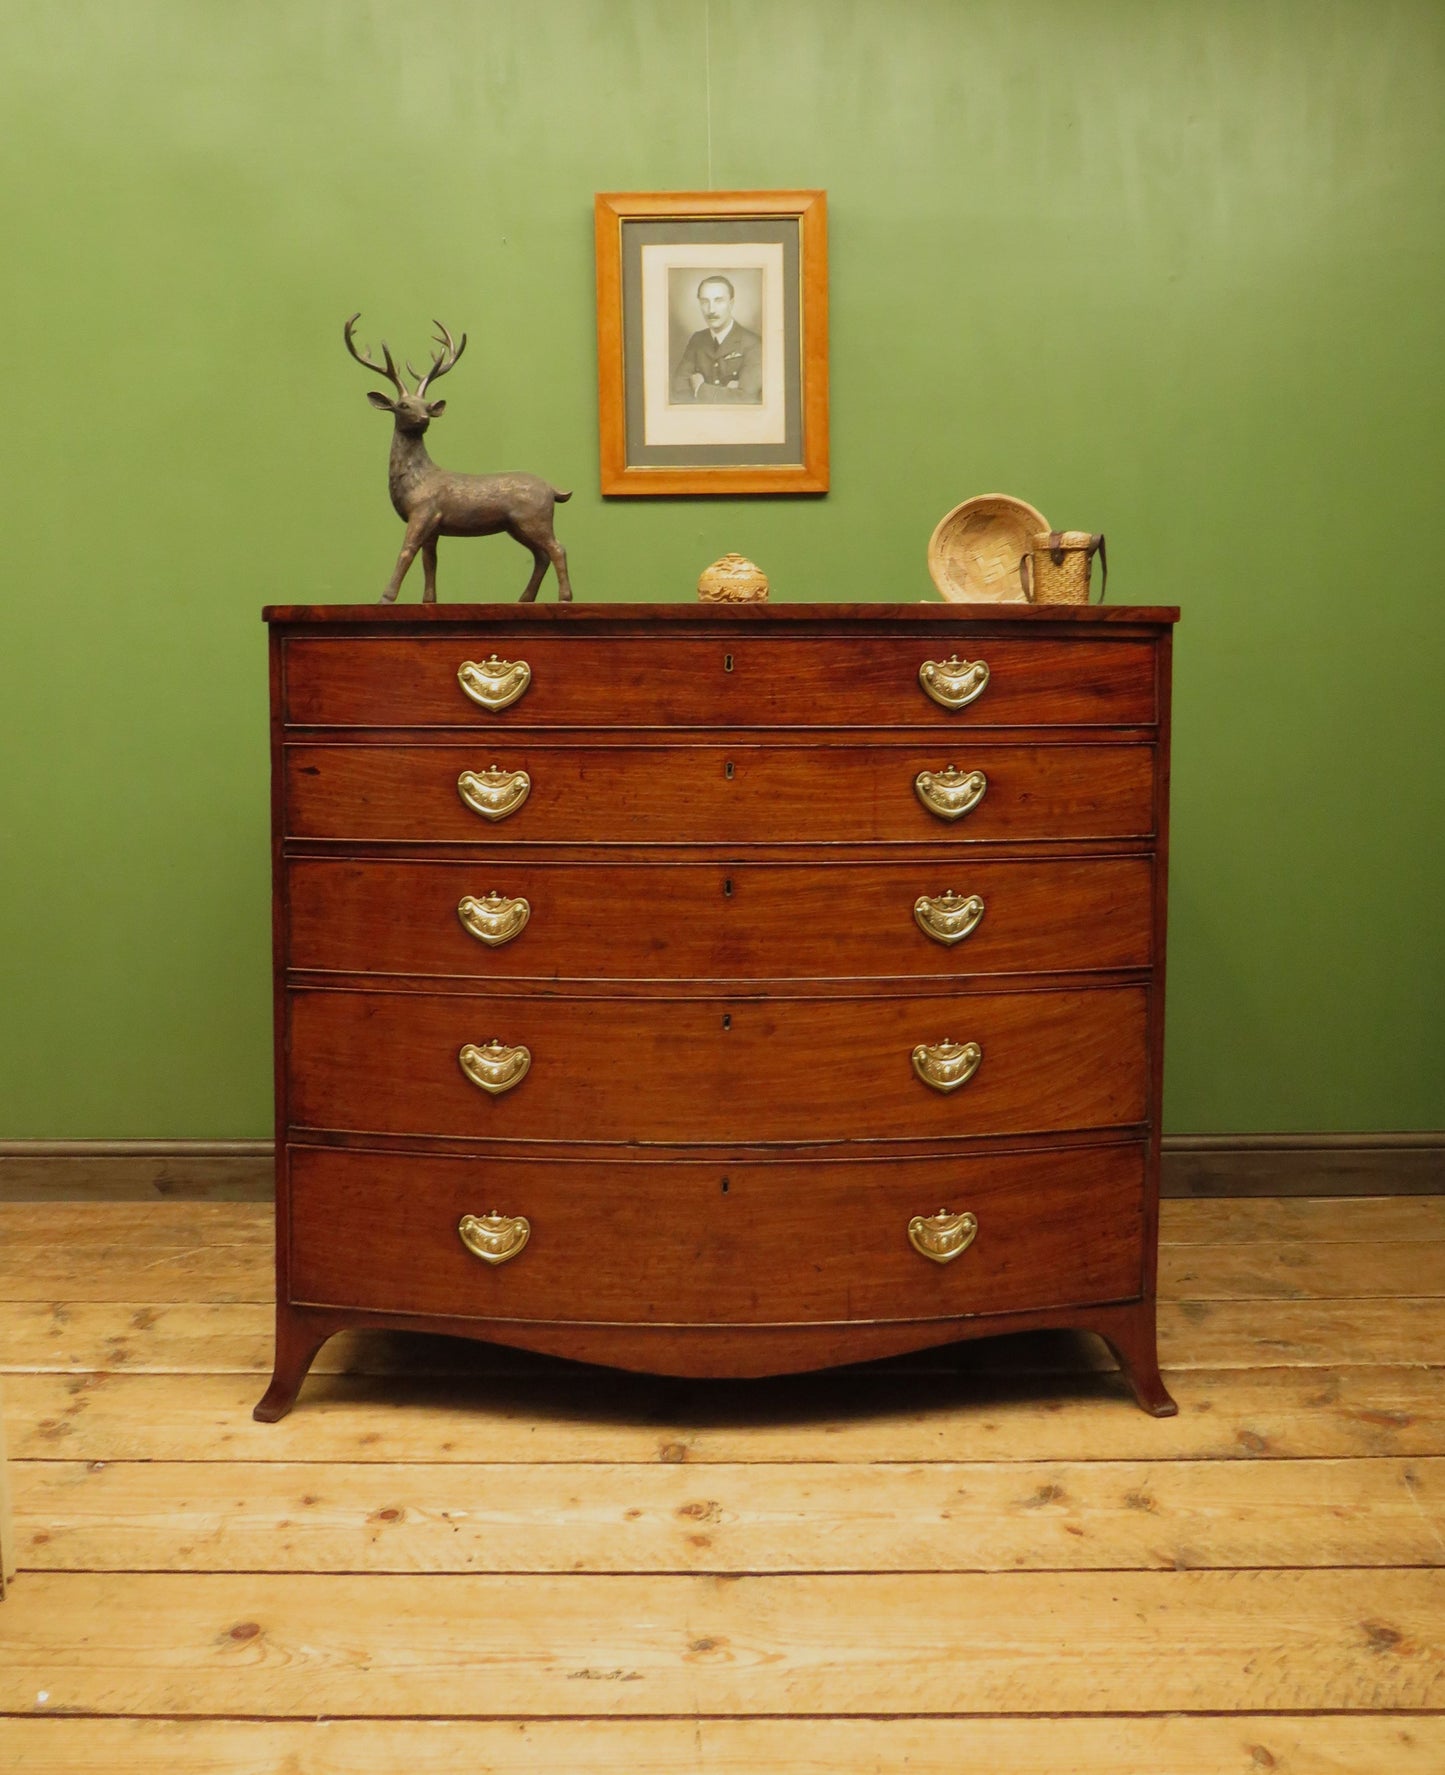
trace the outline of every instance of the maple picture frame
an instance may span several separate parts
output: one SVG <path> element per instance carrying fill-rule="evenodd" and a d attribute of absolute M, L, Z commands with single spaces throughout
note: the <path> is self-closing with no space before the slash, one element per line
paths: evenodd
<path fill-rule="evenodd" d="M 604 495 L 679 496 L 826 492 L 829 484 L 827 228 L 825 192 L 819 190 L 596 194 L 595 203 L 601 491 Z"/>

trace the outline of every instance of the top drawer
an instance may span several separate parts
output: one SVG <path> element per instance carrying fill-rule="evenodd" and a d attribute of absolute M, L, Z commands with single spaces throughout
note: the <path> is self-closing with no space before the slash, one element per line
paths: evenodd
<path fill-rule="evenodd" d="M 291 638 L 285 643 L 285 719 L 293 725 L 389 727 L 751 727 L 915 726 L 933 728 L 1037 725 L 1134 726 L 1156 721 L 1154 647 L 1147 639 L 971 638 L 962 646 L 937 637 L 595 637 L 522 634 L 509 637 L 382 639 Z"/>

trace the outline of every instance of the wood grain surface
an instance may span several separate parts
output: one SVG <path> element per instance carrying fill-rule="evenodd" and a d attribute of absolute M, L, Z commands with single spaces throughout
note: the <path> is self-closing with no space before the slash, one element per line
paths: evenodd
<path fill-rule="evenodd" d="M 93 1775 L 99 1765 L 130 1775 L 380 1775 L 405 1767 L 416 1775 L 456 1775 L 457 1770 L 487 1770 L 489 1775 L 670 1775 L 693 1769 L 719 1775 L 829 1775 L 905 1767 L 914 1775 L 1204 1775 L 1260 1775 L 1260 1769 L 1295 1775 L 1437 1774 L 1445 1760 L 1445 1719 L 1418 1713 L 1322 1716 L 1236 1714 L 1114 1718 L 1059 1716 L 772 1720 L 365 1720 L 0 1720 L 0 1748 L 16 1759 L 15 1767 L 55 1775 Z"/>
<path fill-rule="evenodd" d="M 389 1312 L 564 1321 L 746 1324 L 939 1318 L 1138 1297 L 1142 1284 L 1139 1250 L 1144 1194 L 1144 1149 L 1134 1145 L 968 1159 L 801 1166 L 713 1163 L 590 1165 L 552 1161 L 511 1161 L 501 1174 L 472 1159 L 292 1148 L 291 1289 L 295 1301 Z M 500 1266 L 485 1265 L 465 1248 L 456 1230 L 463 1215 L 525 1215 L 532 1231 L 521 1254 Z M 975 1213 L 979 1231 L 967 1250 L 945 1265 L 923 1258 L 908 1241 L 909 1221 L 940 1210 Z"/>
<path fill-rule="evenodd" d="M 397 841 L 467 844 L 498 853 L 513 845 L 572 843 L 595 846 L 696 844 L 749 848 L 780 844 L 931 843 L 962 850 L 972 843 L 1148 837 L 1155 830 L 1153 747 L 1144 744 L 1012 745 L 954 735 L 929 744 L 898 742 L 826 747 L 692 740 L 685 744 L 591 745 L 539 738 L 519 730 L 457 744 L 287 744 L 284 755 L 286 835 L 354 844 Z M 917 775 L 949 768 L 985 774 L 989 788 L 973 811 L 950 823 L 929 812 L 914 792 Z M 484 771 L 527 772 L 531 787 L 525 803 L 498 822 L 479 817 L 462 800 L 457 787 L 462 773 Z"/>
<path fill-rule="evenodd" d="M 918 977 L 957 982 L 981 975 L 1142 968 L 1152 960 L 1149 858 L 1119 857 L 1042 861 L 976 861 L 944 852 L 926 863 L 759 864 L 547 863 L 528 855 L 461 862 L 302 858 L 287 862 L 288 959 L 291 969 L 475 978 L 705 980 L 718 981 Z M 529 920 L 519 937 L 492 949 L 467 932 L 457 910 L 462 900 L 494 891 L 529 902 Z M 919 896 L 950 893 L 985 902 L 977 927 L 956 945 L 946 946 L 924 934 L 913 913 Z"/>
<path fill-rule="evenodd" d="M 902 1767 L 914 1775 L 1188 1775 L 1340 1775 L 1349 1770 L 1361 1775 L 1436 1775 L 1445 1761 L 1445 1719 L 1420 1713 L 1332 1714 L 1315 1717 L 1248 1714 L 1094 1718 L 1049 1716 L 856 1719 L 570 1719 L 529 1721 L 365 1720 L 22 1719 L 6 1722 L 19 1767 L 52 1775 L 91 1775 L 100 1764 L 117 1775 L 390 1775 L 402 1767 L 418 1775 L 455 1775 L 458 1769 L 486 1770 L 488 1775 L 670 1775 L 692 1770 L 720 1775 L 867 1775 Z"/>
<path fill-rule="evenodd" d="M 595 1001 L 585 1007 L 559 999 L 492 994 L 480 1001 L 466 996 L 300 991 L 291 994 L 287 1039 L 291 1065 L 289 1112 L 293 1127 L 518 1140 L 718 1144 L 914 1140 L 1032 1131 L 1136 1126 L 1145 1119 L 1146 988 L 1130 987 L 1087 991 L 979 994 L 953 1004 L 927 998 Z M 496 1041 L 531 1051 L 531 1069 L 515 1088 L 495 1098 L 468 1081 L 457 1060 L 462 1047 Z M 910 1058 L 916 1045 L 976 1042 L 984 1055 L 972 1079 L 947 1094 L 917 1078 Z"/>
<path fill-rule="evenodd" d="M 726 1575 L 528 1575 L 28 1572 L 0 1613 L 0 1712 L 31 1711 L 43 1690 L 52 1709 L 189 1716 L 229 1714 L 500 1717 L 713 1714 L 846 1715 L 1071 1712 L 1100 1715 L 1137 1710 L 1146 1666 L 1151 1711 L 1445 1709 L 1445 1663 L 1440 1574 L 1434 1569 L 1372 1568 L 1366 1592 L 1350 1570 Z M 124 1617 L 123 1637 L 97 1632 L 97 1622 Z"/>
<path fill-rule="evenodd" d="M 703 1472 L 682 1463 L 462 1464 L 278 1462 L 240 1475 L 231 1462 L 37 1461 L 21 1468 L 16 1498 L 27 1568 L 92 1570 L 526 1573 L 1159 1570 L 1445 1565 L 1445 1458 L 1286 1462 L 1131 1461 L 837 1464 L 711 1465 Z"/>
<path fill-rule="evenodd" d="M 672 635 L 604 638 L 582 654 L 568 637 L 523 632 L 507 641 L 506 659 L 522 659 L 531 669 L 530 685 L 516 702 L 497 713 L 478 706 L 461 689 L 457 673 L 464 662 L 482 663 L 502 644 L 493 636 L 482 651 L 447 637 L 352 640 L 306 637 L 288 640 L 285 653 L 286 717 L 290 724 L 323 726 L 470 727 L 491 735 L 522 727 L 921 727 L 951 731 L 1038 724 L 1138 726 L 1156 719 L 1151 643 L 1130 639 L 1044 640 L 984 637 L 964 657 L 989 666 L 988 684 L 976 700 L 959 710 L 944 709 L 923 692 L 918 673 L 926 660 L 944 663 L 957 654 L 920 639 L 874 633 L 810 646 L 808 638 L 749 633 L 704 640 Z"/>

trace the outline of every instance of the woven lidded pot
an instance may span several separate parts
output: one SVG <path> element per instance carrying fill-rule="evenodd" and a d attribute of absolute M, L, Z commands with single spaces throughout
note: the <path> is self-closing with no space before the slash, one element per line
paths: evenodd
<path fill-rule="evenodd" d="M 1031 536 L 1025 557 L 1020 563 L 1020 577 L 1031 580 L 1030 593 L 1033 603 L 1086 605 L 1090 602 L 1092 558 L 1096 552 L 1100 554 L 1104 585 L 1108 579 L 1104 535 L 1081 532 L 1052 532 Z"/>
<path fill-rule="evenodd" d="M 767 577 L 756 565 L 739 554 L 729 553 L 703 571 L 698 583 L 698 596 L 701 601 L 725 603 L 766 601 L 770 587 Z"/>

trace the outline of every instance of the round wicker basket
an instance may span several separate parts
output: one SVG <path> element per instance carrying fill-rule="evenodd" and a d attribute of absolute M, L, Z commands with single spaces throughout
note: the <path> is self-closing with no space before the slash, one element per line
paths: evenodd
<path fill-rule="evenodd" d="M 1021 557 L 1028 553 L 1032 538 L 1052 530 L 1046 517 L 1026 502 L 1000 493 L 973 497 L 952 509 L 937 525 L 929 542 L 927 556 L 929 573 L 943 599 L 962 602 L 1028 601 L 1019 571 Z"/>

